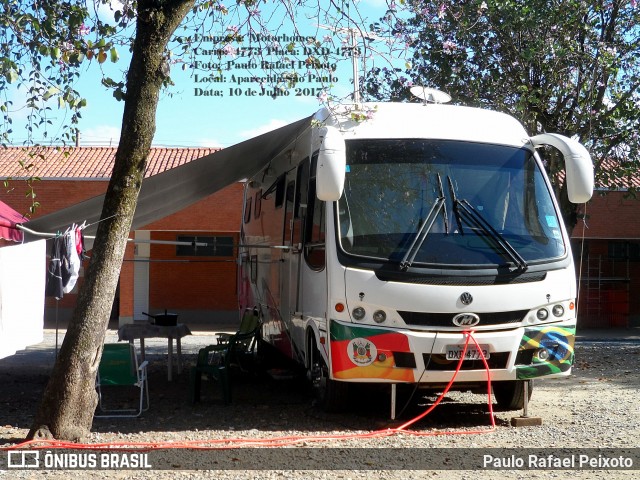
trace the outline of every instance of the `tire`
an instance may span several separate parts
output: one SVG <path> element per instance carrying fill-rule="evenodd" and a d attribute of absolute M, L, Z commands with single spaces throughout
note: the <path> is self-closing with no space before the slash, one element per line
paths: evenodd
<path fill-rule="evenodd" d="M 318 404 L 326 413 L 341 413 L 346 411 L 348 404 L 349 389 L 350 384 L 346 382 L 340 382 L 330 379 L 328 373 L 328 368 L 323 364 L 321 377 L 316 388 L 316 396 Z"/>
<path fill-rule="evenodd" d="M 515 381 L 502 381 L 493 383 L 493 392 L 498 406 L 498 410 L 503 411 L 524 409 L 524 389 L 525 381 L 521 380 L 517 380 Z M 530 399 L 533 391 L 533 380 L 527 380 L 528 384 L 528 399 Z"/>
<path fill-rule="evenodd" d="M 349 403 L 348 399 L 350 383 L 344 382 L 339 382 L 329 378 L 329 370 L 327 365 L 314 344 L 310 343 L 310 347 L 312 354 L 310 365 L 307 372 L 307 376 L 311 381 L 313 389 L 313 394 L 315 399 L 314 404 L 319 407 L 325 412 L 330 413 L 340 413 L 345 411 Z"/>

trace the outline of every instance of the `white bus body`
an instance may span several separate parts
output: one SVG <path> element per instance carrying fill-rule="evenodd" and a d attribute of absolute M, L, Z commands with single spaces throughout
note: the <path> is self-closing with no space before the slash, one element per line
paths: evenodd
<path fill-rule="evenodd" d="M 576 323 L 576 280 L 569 239 L 535 146 L 554 145 L 565 158 L 570 199 L 576 204 L 589 200 L 593 189 L 593 168 L 588 153 L 580 144 L 563 136 L 546 134 L 531 138 L 513 117 L 492 111 L 457 106 L 383 103 L 369 104 L 356 111 L 331 112 L 320 109 L 310 127 L 246 184 L 240 251 L 239 296 L 242 309 L 257 306 L 263 320 L 262 339 L 301 364 L 321 389 L 326 408 L 336 408 L 343 399 L 349 382 L 404 383 L 437 387 L 449 382 L 469 330 L 487 357 L 498 402 L 511 409 L 522 406 L 523 382 L 538 377 L 570 374 Z M 467 387 L 486 383 L 486 373 L 475 344 L 471 343 L 455 384 Z"/>

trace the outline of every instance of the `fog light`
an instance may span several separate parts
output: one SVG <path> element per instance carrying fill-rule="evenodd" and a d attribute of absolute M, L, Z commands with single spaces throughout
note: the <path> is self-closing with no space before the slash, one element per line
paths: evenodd
<path fill-rule="evenodd" d="M 544 361 L 548 359 L 550 355 L 547 349 L 539 349 L 537 352 L 537 356 L 539 360 Z"/>
<path fill-rule="evenodd" d="M 366 313 L 364 308 L 361 307 L 357 307 L 353 309 L 352 314 L 355 320 L 361 320 L 365 317 Z"/>
<path fill-rule="evenodd" d="M 537 318 L 540 320 L 545 320 L 548 318 L 549 314 L 549 312 L 544 308 L 540 308 L 536 313 Z"/>
<path fill-rule="evenodd" d="M 562 305 L 558 304 L 553 306 L 552 311 L 553 315 L 557 317 L 561 317 L 564 313 L 564 308 Z"/>
<path fill-rule="evenodd" d="M 386 319 L 386 314 L 385 312 L 381 310 L 378 310 L 374 312 L 373 316 L 373 320 L 377 323 L 383 323 Z"/>

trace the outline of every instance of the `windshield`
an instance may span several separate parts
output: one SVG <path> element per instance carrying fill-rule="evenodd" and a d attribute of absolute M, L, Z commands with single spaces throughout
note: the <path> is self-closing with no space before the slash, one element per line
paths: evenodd
<path fill-rule="evenodd" d="M 352 255 L 407 264 L 408 251 L 412 266 L 428 265 L 477 266 L 481 267 L 513 265 L 516 257 L 529 262 L 561 257 L 565 252 L 559 220 L 542 173 L 529 150 L 512 147 L 455 141 L 414 139 L 347 140 L 347 166 L 344 192 L 338 204 L 339 236 L 343 251 Z M 465 222 L 457 213 L 460 202 L 467 204 L 488 228 L 473 222 Z M 433 211 L 444 196 L 444 202 L 436 216 Z M 449 188 L 442 189 L 443 180 L 447 182 Z M 422 228 L 428 219 L 429 229 Z"/>

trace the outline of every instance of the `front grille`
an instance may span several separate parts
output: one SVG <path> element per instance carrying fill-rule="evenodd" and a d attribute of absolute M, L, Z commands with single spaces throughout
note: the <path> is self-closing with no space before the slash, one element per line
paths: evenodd
<path fill-rule="evenodd" d="M 451 327 L 455 326 L 452 322 L 453 317 L 462 312 L 446 313 L 412 312 L 404 311 L 398 311 L 399 314 L 407 325 L 438 327 Z M 501 312 L 479 313 L 475 312 L 480 318 L 479 326 L 501 325 L 521 322 L 529 310 L 521 310 L 519 311 Z"/>
<path fill-rule="evenodd" d="M 435 354 L 431 355 L 426 353 L 422 355 L 427 371 L 455 371 L 458 364 L 458 360 L 447 360 L 445 354 Z M 490 369 L 505 369 L 507 366 L 509 358 L 509 352 L 498 352 L 492 353 L 489 359 L 487 359 L 487 363 Z M 483 360 L 464 360 L 462 363 L 461 370 L 486 370 Z"/>
<path fill-rule="evenodd" d="M 494 285 L 517 284 L 539 282 L 545 280 L 547 272 L 539 272 L 515 273 L 493 275 L 480 275 L 476 276 L 462 275 L 461 276 L 447 275 L 412 274 L 412 273 L 383 270 L 377 270 L 375 273 L 377 278 L 383 281 L 392 281 L 406 283 L 433 285 L 460 286 L 475 286 Z"/>

